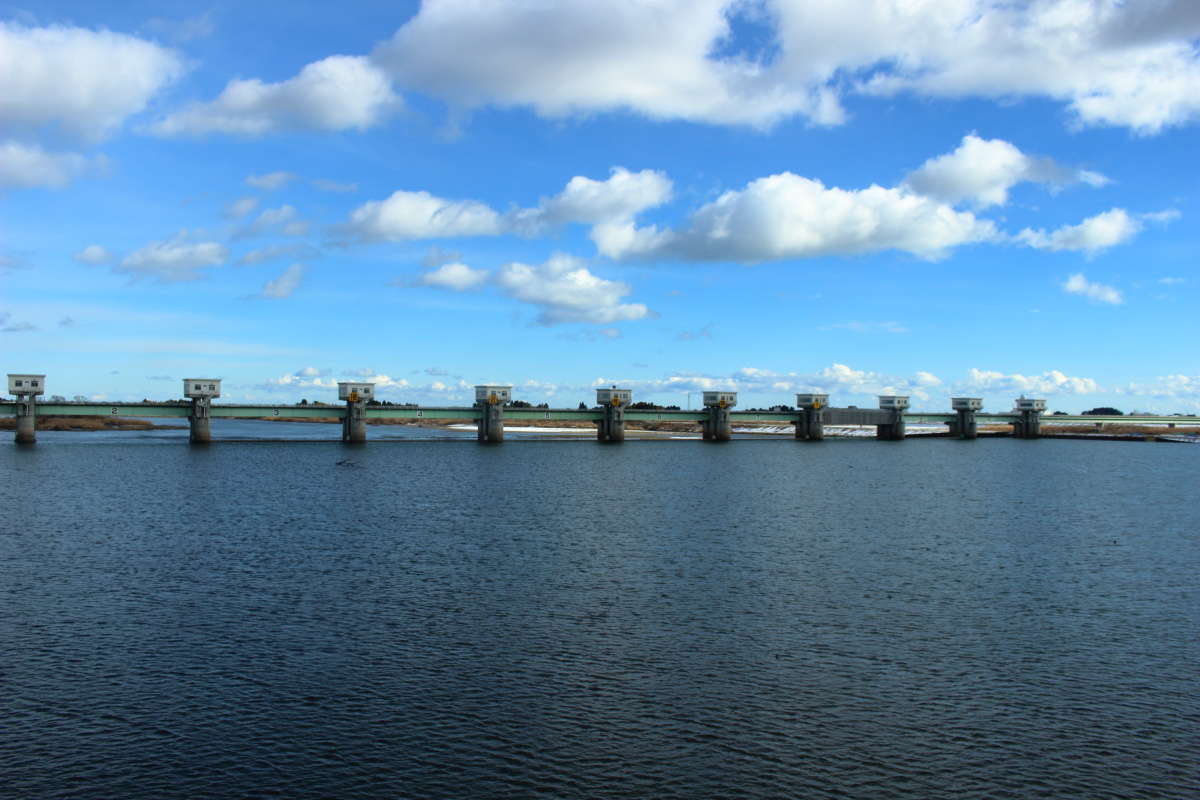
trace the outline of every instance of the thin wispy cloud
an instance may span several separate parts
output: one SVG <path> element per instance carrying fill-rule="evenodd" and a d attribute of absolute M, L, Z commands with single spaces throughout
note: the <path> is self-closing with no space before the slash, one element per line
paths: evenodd
<path fill-rule="evenodd" d="M 261 296 L 268 299 L 284 299 L 292 296 L 300 286 L 305 276 L 306 268 L 303 264 L 296 263 L 286 268 L 280 275 L 266 283 L 262 289 Z"/>

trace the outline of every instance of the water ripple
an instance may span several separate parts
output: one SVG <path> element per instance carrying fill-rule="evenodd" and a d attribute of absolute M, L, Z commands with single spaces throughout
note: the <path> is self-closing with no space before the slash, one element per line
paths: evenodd
<path fill-rule="evenodd" d="M 1188 494 L 1197 466 L 1188 449 L 1107 443 L 937 440 L 884 448 L 872 442 L 740 442 L 726 448 L 679 442 L 632 442 L 615 449 L 582 442 L 522 442 L 494 448 L 419 442 L 355 449 L 356 470 L 338 469 L 339 444 L 264 444 L 195 449 L 95 443 L 0 450 L 0 508 L 19 525 L 0 531 L 1 795 L 21 798 L 374 797 L 1188 798 L 1200 796 L 1196 573 L 1200 565 L 1200 518 Z"/>

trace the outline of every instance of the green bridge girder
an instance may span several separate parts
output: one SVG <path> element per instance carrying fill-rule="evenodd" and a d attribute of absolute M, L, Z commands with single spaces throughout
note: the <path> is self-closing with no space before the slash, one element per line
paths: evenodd
<path fill-rule="evenodd" d="M 102 416 L 172 418 L 187 418 L 192 411 L 189 403 L 144 403 L 114 402 L 110 403 L 38 402 L 37 416 Z M 211 418 L 342 419 L 345 415 L 345 405 L 255 405 L 213 404 L 210 411 Z M 366 419 L 428 419 L 473 421 L 479 419 L 479 409 L 472 407 L 411 407 L 370 405 L 365 408 Z M 1155 416 L 1041 415 L 1042 425 L 1061 423 L 1177 425 L 1200 425 L 1200 416 Z M 600 408 L 580 409 L 509 408 L 504 409 L 504 418 L 509 421 L 555 421 L 564 422 L 599 421 L 604 417 Z M 656 410 L 630 409 L 625 411 L 626 421 L 700 423 L 707 417 L 704 410 Z M 731 422 L 793 424 L 798 412 L 731 411 Z M 954 413 L 904 413 L 904 421 L 910 424 L 949 424 L 957 418 Z M 980 413 L 975 414 L 978 425 L 1010 424 L 1020 420 L 1016 413 Z M 0 402 L 0 415 L 15 415 L 18 407 L 14 402 Z"/>

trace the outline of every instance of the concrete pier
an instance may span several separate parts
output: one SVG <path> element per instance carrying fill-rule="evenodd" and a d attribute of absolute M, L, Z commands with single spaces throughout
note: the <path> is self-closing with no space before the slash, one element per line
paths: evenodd
<path fill-rule="evenodd" d="M 189 416 L 189 442 L 193 444 L 208 444 L 211 440 L 211 428 L 210 424 L 212 399 L 220 397 L 221 380 L 210 378 L 185 378 L 183 382 L 184 396 L 192 400 Z"/>
<path fill-rule="evenodd" d="M 956 415 L 956 419 L 950 423 L 950 435 L 963 439 L 976 439 L 978 435 L 976 413 L 982 409 L 982 398 L 956 397 L 952 399 L 952 407 Z"/>
<path fill-rule="evenodd" d="M 26 398 L 18 398 L 15 432 L 15 443 L 20 444 L 36 444 L 36 399 L 30 396 Z"/>
<path fill-rule="evenodd" d="M 815 441 L 821 441 L 824 437 L 824 427 L 825 409 L 828 404 L 829 394 L 796 394 L 796 404 L 799 410 L 795 425 L 795 436 L 796 440 Z"/>
<path fill-rule="evenodd" d="M 346 411 L 342 421 L 342 441 L 348 443 L 365 443 L 367 439 L 367 433 L 365 415 L 365 409 L 367 402 L 373 398 L 374 384 L 363 382 L 338 382 L 339 399 L 344 400 L 346 404 Z"/>
<path fill-rule="evenodd" d="M 511 386 L 497 385 L 477 385 L 475 407 L 481 409 L 477 427 L 477 440 L 484 443 L 501 443 L 504 439 L 504 407 L 511 402 Z"/>
<path fill-rule="evenodd" d="M 1032 399 L 1021 397 L 1016 400 L 1015 411 L 1019 416 L 1019 420 L 1014 423 L 1014 437 L 1024 439 L 1037 439 L 1040 435 L 1040 418 L 1046 407 L 1046 401 L 1042 399 Z"/>
<path fill-rule="evenodd" d="M 597 438 L 599 442 L 621 443 L 625 440 L 625 409 L 632 400 L 632 391 L 613 387 L 606 389 L 597 389 L 597 402 L 604 412 L 604 416 L 597 424 Z"/>
<path fill-rule="evenodd" d="M 496 404 L 485 404 L 482 408 L 482 414 L 478 422 L 477 437 L 480 442 L 491 443 L 498 443 L 504 440 L 503 406 Z"/>
<path fill-rule="evenodd" d="M 737 392 L 705 391 L 703 395 L 707 416 L 703 423 L 703 429 L 702 438 L 707 441 L 727 441 L 731 439 L 732 431 L 731 427 L 730 412 L 737 404 Z"/>
<path fill-rule="evenodd" d="M 349 443 L 362 443 L 367 441 L 366 421 L 364 416 L 365 402 L 360 401 L 356 402 L 346 401 L 346 414 L 343 420 L 342 441 Z"/>
<path fill-rule="evenodd" d="M 900 441 L 904 439 L 906 434 L 906 427 L 904 419 L 904 411 L 909 407 L 909 396 L 879 396 L 879 409 L 889 413 L 889 420 L 884 424 L 877 425 L 877 438 L 881 440 Z"/>
<path fill-rule="evenodd" d="M 191 412 L 188 417 L 189 425 L 189 442 L 193 444 L 206 444 L 211 442 L 211 401 L 207 399 L 196 398 L 192 400 Z"/>
<path fill-rule="evenodd" d="M 8 392 L 16 398 L 15 443 L 20 444 L 36 444 L 37 396 L 45 393 L 45 374 L 15 374 L 9 373 L 8 378 Z"/>

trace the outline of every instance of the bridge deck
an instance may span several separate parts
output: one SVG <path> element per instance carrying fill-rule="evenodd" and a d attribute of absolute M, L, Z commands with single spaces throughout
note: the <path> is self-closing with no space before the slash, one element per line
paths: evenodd
<path fill-rule="evenodd" d="M 68 402 L 38 402 L 38 416 L 109 416 L 187 418 L 191 411 L 190 403 Z M 345 405 L 309 405 L 213 404 L 210 411 L 211 418 L 341 419 L 345 414 Z M 368 405 L 365 409 L 366 419 L 428 419 L 472 421 L 479 419 L 479 409 L 472 407 L 412 407 Z M 1042 424 L 1073 423 L 1144 425 L 1200 425 L 1200 417 L 1160 416 L 1041 415 Z M 504 409 L 504 419 L 515 422 L 524 421 L 594 422 L 603 418 L 600 408 L 584 409 L 510 408 Z M 877 408 L 825 408 L 824 424 L 828 426 L 887 424 L 891 413 Z M 704 410 L 659 410 L 629 409 L 624 412 L 626 421 L 700 423 L 708 416 Z M 770 423 L 785 425 L 794 423 L 798 412 L 772 411 L 735 411 L 730 412 L 731 421 L 737 423 Z M 953 413 L 906 413 L 902 416 L 907 424 L 949 424 L 957 418 Z M 981 413 L 975 414 L 978 425 L 1011 424 L 1020 418 L 1014 413 Z M 0 402 L 0 415 L 16 415 L 17 405 L 13 402 Z"/>

